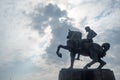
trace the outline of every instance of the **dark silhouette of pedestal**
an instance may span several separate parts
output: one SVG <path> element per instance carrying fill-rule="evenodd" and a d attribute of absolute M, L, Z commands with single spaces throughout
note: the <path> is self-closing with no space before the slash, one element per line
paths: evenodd
<path fill-rule="evenodd" d="M 113 71 L 112 71 L 109 69 L 103 69 L 99 70 L 95 69 L 86 69 L 88 70 L 80 69 L 62 69 L 59 73 L 59 80 L 115 80 L 114 74 Z"/>

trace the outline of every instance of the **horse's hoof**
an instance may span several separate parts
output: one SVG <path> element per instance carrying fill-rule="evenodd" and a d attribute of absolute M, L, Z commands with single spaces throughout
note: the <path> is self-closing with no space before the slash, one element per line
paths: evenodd
<path fill-rule="evenodd" d="M 82 69 L 86 70 L 89 68 L 85 67 Z"/>
<path fill-rule="evenodd" d="M 84 68 L 82 69 L 87 70 L 89 68 Z"/>
<path fill-rule="evenodd" d="M 69 67 L 68 69 L 73 69 L 73 67 Z"/>
<path fill-rule="evenodd" d="M 60 52 L 59 57 L 62 58 L 62 54 Z"/>
<path fill-rule="evenodd" d="M 76 58 L 76 60 L 81 60 L 78 58 Z"/>
<path fill-rule="evenodd" d="M 103 68 L 96 68 L 97 70 L 101 70 Z"/>
<path fill-rule="evenodd" d="M 56 54 L 58 55 L 58 57 L 62 58 L 62 54 L 60 53 Z"/>

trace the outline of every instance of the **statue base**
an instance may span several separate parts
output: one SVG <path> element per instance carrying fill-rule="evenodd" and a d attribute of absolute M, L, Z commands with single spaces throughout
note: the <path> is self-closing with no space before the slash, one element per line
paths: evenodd
<path fill-rule="evenodd" d="M 113 71 L 112 71 L 109 69 L 100 69 L 102 70 L 94 69 L 86 69 L 88 70 L 80 69 L 61 69 L 61 71 L 59 73 L 59 80 L 115 80 L 114 74 Z"/>

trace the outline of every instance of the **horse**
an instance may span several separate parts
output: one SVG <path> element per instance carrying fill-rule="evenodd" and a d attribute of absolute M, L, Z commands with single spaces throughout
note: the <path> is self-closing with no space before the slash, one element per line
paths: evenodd
<path fill-rule="evenodd" d="M 101 59 L 101 58 L 105 57 L 106 53 L 109 49 L 110 48 L 110 44 L 108 43 L 104 43 L 101 45 L 98 44 L 93 42 L 93 43 L 86 42 L 86 39 L 82 39 L 82 33 L 79 31 L 73 31 L 69 30 L 67 37 L 68 41 L 67 39 L 67 45 L 59 45 L 57 48 L 57 49 L 56 53 L 58 57 L 62 58 L 62 53 L 59 52 L 61 48 L 68 50 L 70 53 L 71 60 L 70 67 L 68 67 L 72 69 L 74 64 L 76 54 L 77 54 L 79 58 L 81 56 L 79 55 L 88 56 L 93 60 L 87 64 L 82 68 L 84 69 L 88 69 L 88 67 L 89 67 L 95 63 L 98 62 L 101 64 L 96 68 L 98 69 L 102 69 L 102 67 L 107 63 Z M 86 49 L 86 45 L 87 43 L 87 48 Z M 89 45 L 91 46 L 88 47 L 88 45 Z"/>

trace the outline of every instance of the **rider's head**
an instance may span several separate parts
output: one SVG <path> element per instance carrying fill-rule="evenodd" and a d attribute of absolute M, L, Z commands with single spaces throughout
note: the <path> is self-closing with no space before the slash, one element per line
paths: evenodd
<path fill-rule="evenodd" d="M 88 26 L 85 27 L 86 32 L 90 31 L 90 27 Z"/>

